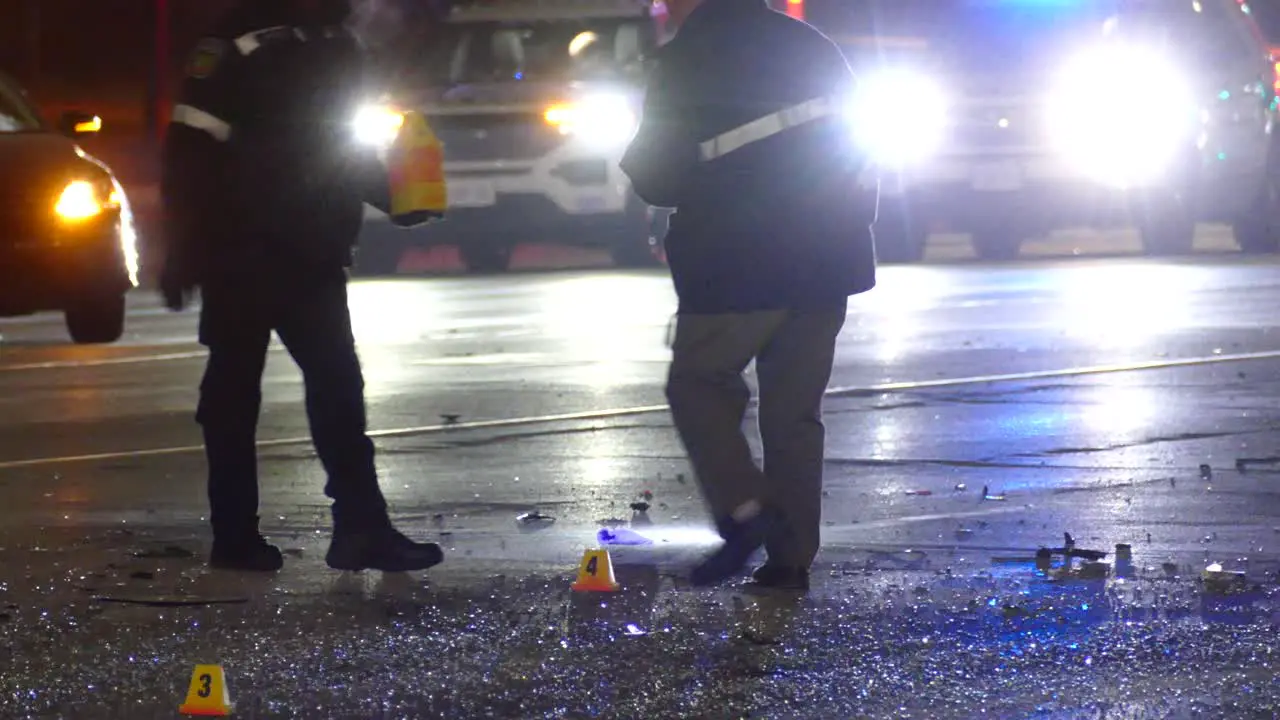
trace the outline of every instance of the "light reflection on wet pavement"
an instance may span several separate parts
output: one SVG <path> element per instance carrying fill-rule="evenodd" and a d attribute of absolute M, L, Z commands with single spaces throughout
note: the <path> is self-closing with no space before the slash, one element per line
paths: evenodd
<path fill-rule="evenodd" d="M 56 318 L 0 323 L 0 625 L 0 717 L 174 718 L 196 662 L 224 666 L 238 717 L 730 717 L 1259 718 L 1280 716 L 1280 462 L 1280 361 L 1243 354 L 1274 352 L 1280 268 L 1268 262 L 1151 263 L 1119 261 L 986 267 L 888 268 L 880 298 L 854 308 L 834 384 L 855 388 L 828 401 L 829 460 L 823 548 L 809 596 L 685 588 L 679 571 L 714 542 L 668 418 L 661 408 L 594 417 L 589 411 L 659 405 L 670 297 L 660 275 L 617 273 L 361 284 L 352 295 L 370 385 L 371 427 L 408 429 L 379 439 L 383 484 L 403 529 L 446 545 L 447 564 L 419 576 L 343 575 L 322 567 L 329 524 L 314 455 L 304 442 L 263 448 L 264 530 L 286 549 L 286 570 L 277 577 L 246 577 L 206 570 L 202 464 L 190 412 L 201 366 L 189 316 L 167 316 L 139 298 L 128 342 L 105 350 L 54 345 Z M 604 526 L 626 527 L 654 541 L 651 546 L 611 548 L 621 594 L 571 593 L 578 558 Z M 1038 547 L 1062 545 L 1064 531 L 1114 564 L 1117 542 L 1133 546 L 1132 568 L 1114 565 L 1105 579 L 1057 578 L 1032 562 Z M 296 373 L 275 357 L 267 378 L 263 438 L 305 437 Z M 1124 372 L 1070 374 L 1087 365 L 1188 360 L 1210 361 Z M 1201 576 L 1211 562 L 1246 575 L 1229 593 Z M 1047 371 L 1050 376 L 985 382 L 980 375 Z M 556 519 L 531 525 L 516 518 L 534 510 Z M 517 425 L 482 426 L 509 418 L 535 418 Z M 883 390 L 878 383 L 924 381 Z"/>

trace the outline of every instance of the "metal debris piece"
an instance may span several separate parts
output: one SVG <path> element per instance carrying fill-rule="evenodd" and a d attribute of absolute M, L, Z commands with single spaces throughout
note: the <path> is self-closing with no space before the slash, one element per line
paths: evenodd
<path fill-rule="evenodd" d="M 556 519 L 551 516 L 543 514 L 537 511 L 520 514 L 517 518 L 517 523 L 519 528 L 524 531 L 539 530 L 549 527 L 555 523 Z"/>
<path fill-rule="evenodd" d="M 1250 458 L 1238 458 L 1235 462 L 1236 471 L 1244 472 L 1252 465 L 1267 465 L 1280 464 L 1280 456 L 1270 456 L 1272 457 Z"/>
<path fill-rule="evenodd" d="M 959 528 L 955 531 L 955 535 L 958 540 L 965 540 L 971 538 L 975 532 L 971 529 L 965 528 Z"/>
<path fill-rule="evenodd" d="M 914 489 L 905 491 L 905 495 L 910 496 L 930 496 L 933 494 L 931 490 L 923 489 Z"/>
<path fill-rule="evenodd" d="M 1029 564 L 1037 562 L 1037 558 L 1033 556 L 992 556 L 992 563 L 997 565 L 1016 564 Z"/>
<path fill-rule="evenodd" d="M 160 549 L 152 549 L 135 551 L 131 556 L 142 559 L 187 559 L 195 557 L 195 552 L 171 544 Z"/>
<path fill-rule="evenodd" d="M 958 492 L 965 491 L 967 487 L 966 483 L 959 483 L 955 485 L 954 490 Z"/>
<path fill-rule="evenodd" d="M 211 597 L 182 596 L 170 595 L 136 596 L 112 595 L 95 596 L 94 600 L 100 602 L 131 604 L 159 607 L 192 606 L 223 604 L 240 604 L 248 602 L 248 598 L 235 596 Z"/>
<path fill-rule="evenodd" d="M 1225 571 L 1219 563 L 1213 563 L 1206 568 L 1202 574 L 1202 578 L 1204 582 L 1206 591 L 1219 594 L 1224 594 L 1243 591 L 1247 586 L 1247 580 L 1246 573 L 1239 571 Z"/>
<path fill-rule="evenodd" d="M 1110 574 L 1111 567 L 1109 563 L 1093 561 L 1089 561 L 1082 564 L 1078 571 L 1077 576 L 1082 579 L 1106 579 Z"/>

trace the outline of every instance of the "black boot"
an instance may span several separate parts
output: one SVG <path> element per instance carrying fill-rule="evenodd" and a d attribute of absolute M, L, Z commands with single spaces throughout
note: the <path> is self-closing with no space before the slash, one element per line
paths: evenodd
<path fill-rule="evenodd" d="M 262 572 L 272 572 L 280 570 L 283 566 L 283 555 L 277 547 L 267 543 L 263 536 L 256 532 L 241 534 L 215 534 L 210 560 L 210 565 L 215 568 L 232 570 Z"/>
<path fill-rule="evenodd" d="M 718 584 L 741 572 L 752 555 L 762 547 L 778 523 L 777 513 L 769 508 L 764 508 L 755 515 L 742 521 L 736 521 L 731 518 L 720 518 L 715 522 L 724 542 L 722 546 L 692 569 L 690 583 L 698 587 Z"/>
<path fill-rule="evenodd" d="M 442 562 L 443 555 L 441 547 L 434 543 L 418 543 L 411 540 L 394 528 L 389 521 L 383 520 L 363 525 L 336 524 L 333 537 L 325 561 L 332 569 L 349 571 L 376 570 L 387 572 L 404 572 L 428 569 Z"/>
<path fill-rule="evenodd" d="M 806 592 L 810 589 L 809 574 L 808 569 L 803 567 L 776 565 L 767 562 L 752 573 L 752 584 L 759 587 L 771 589 Z"/>

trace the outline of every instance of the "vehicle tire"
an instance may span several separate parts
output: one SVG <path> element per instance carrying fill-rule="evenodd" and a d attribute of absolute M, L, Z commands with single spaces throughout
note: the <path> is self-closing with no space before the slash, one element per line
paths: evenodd
<path fill-rule="evenodd" d="M 1017 259 L 1023 242 L 1023 235 L 1014 228 L 997 227 L 974 230 L 971 235 L 971 243 L 974 251 L 979 259 L 987 261 L 1005 261 Z"/>
<path fill-rule="evenodd" d="M 64 311 L 66 325 L 72 340 L 78 344 L 105 344 L 117 342 L 123 335 L 126 311 L 126 303 L 124 293 L 113 296 L 80 300 L 73 307 L 69 307 Z"/>
<path fill-rule="evenodd" d="M 392 276 L 397 274 L 400 261 L 403 256 L 405 248 L 401 243 L 382 241 L 363 244 L 357 248 L 352 275 L 358 277 Z"/>
<path fill-rule="evenodd" d="M 897 199 L 887 201 L 882 199 L 879 204 L 876 220 L 872 228 L 877 263 L 913 263 L 923 260 L 928 237 L 928 227 L 915 221 L 907 210 L 907 203 Z"/>
<path fill-rule="evenodd" d="M 1187 254 L 1193 249 L 1196 226 L 1195 217 L 1184 201 L 1177 197 L 1169 197 L 1164 199 L 1156 200 L 1148 198 L 1135 209 L 1137 218 L 1136 222 L 1145 254 L 1149 256 L 1163 257 Z"/>
<path fill-rule="evenodd" d="M 459 245 L 459 253 L 468 272 L 475 274 L 505 272 L 509 267 L 513 250 L 513 244 L 495 239 L 478 239 Z"/>
<path fill-rule="evenodd" d="M 1275 180 L 1268 178 L 1263 189 L 1255 200 L 1252 207 L 1232 223 L 1233 235 L 1242 252 L 1248 254 L 1268 254 L 1280 251 L 1280 191 Z"/>

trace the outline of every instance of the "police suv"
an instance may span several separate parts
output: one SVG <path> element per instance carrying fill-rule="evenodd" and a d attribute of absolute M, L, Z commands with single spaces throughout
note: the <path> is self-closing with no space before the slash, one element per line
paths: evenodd
<path fill-rule="evenodd" d="M 604 247 L 621 266 L 655 265 L 661 246 L 654 234 L 666 221 L 636 196 L 617 164 L 636 128 L 649 61 L 661 39 L 660 21 L 649 2 L 637 0 L 493 0 L 453 6 L 444 30 L 432 39 L 429 55 L 417 64 L 418 75 L 402 79 L 394 101 L 399 107 L 421 109 L 444 148 L 449 207 L 446 221 L 418 231 L 391 231 L 382 215 L 369 208 L 356 268 L 366 274 L 393 271 L 403 251 L 414 246 L 455 243 L 466 266 L 473 271 L 505 271 L 516 243 L 546 242 Z"/>
<path fill-rule="evenodd" d="M 853 126 L 877 161 L 881 191 L 875 243 L 882 261 L 920 260 L 928 234 L 936 229 L 970 234 L 977 255 L 991 260 L 1016 257 L 1024 240 L 1065 227 L 1131 224 L 1137 227 L 1146 253 L 1160 255 L 1190 252 L 1197 221 L 1229 223 L 1241 248 L 1248 252 L 1276 251 L 1280 156 L 1275 145 L 1276 77 L 1265 41 L 1252 18 L 1251 3 L 1244 0 L 801 0 L 806 19 L 840 42 L 861 80 L 862 98 L 853 114 Z"/>

